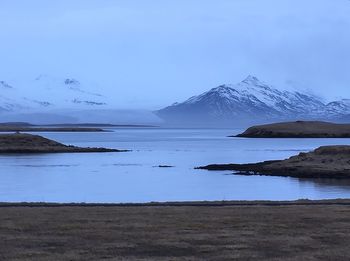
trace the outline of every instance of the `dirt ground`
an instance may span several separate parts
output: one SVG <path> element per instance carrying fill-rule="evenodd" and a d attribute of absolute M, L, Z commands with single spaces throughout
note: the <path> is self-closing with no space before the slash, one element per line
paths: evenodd
<path fill-rule="evenodd" d="M 0 204 L 0 260 L 174 260 L 350 260 L 350 201 L 324 201 L 326 202 L 290 203 L 273 203 L 242 202 L 186 204 L 186 203 L 158 205 L 118 206 L 101 205 L 83 206 L 8 205 Z"/>

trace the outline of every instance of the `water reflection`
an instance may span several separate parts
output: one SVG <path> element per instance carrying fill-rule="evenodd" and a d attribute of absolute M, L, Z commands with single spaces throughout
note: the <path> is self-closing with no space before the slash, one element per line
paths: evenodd
<path fill-rule="evenodd" d="M 280 177 L 228 175 L 223 175 L 231 172 L 212 172 L 197 170 L 193 167 L 216 163 L 244 163 L 287 158 L 302 151 L 316 148 L 323 145 L 350 144 L 350 139 L 256 139 L 228 138 L 232 130 L 224 129 L 117 129 L 113 132 L 99 133 L 41 133 L 41 135 L 65 143 L 80 146 L 120 148 L 133 150 L 126 153 L 105 153 L 14 155 L 0 155 L 0 201 L 93 202 L 134 202 L 200 200 L 292 200 L 301 198 L 318 199 L 341 198 L 350 198 L 350 180 L 311 180 Z M 176 166 L 175 168 L 154 168 L 161 165 Z"/>

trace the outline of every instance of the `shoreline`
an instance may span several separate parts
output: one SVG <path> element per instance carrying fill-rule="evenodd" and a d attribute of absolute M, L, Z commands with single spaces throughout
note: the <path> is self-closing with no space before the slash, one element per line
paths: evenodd
<path fill-rule="evenodd" d="M 235 171 L 237 174 L 251 176 L 251 175 L 264 176 L 275 176 L 301 178 L 322 178 L 345 179 L 350 179 L 350 163 L 349 159 L 350 153 L 350 145 L 333 145 L 331 146 L 322 146 L 310 152 L 305 153 L 303 152 L 289 158 L 282 160 L 273 160 L 255 163 L 237 164 L 213 164 L 205 166 L 196 167 L 195 169 L 201 169 L 211 171 L 222 171 L 226 170 Z"/>

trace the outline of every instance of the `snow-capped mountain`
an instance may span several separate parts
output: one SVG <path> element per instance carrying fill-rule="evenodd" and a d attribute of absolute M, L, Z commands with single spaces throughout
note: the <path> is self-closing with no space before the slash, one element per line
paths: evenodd
<path fill-rule="evenodd" d="M 318 97 L 308 94 L 295 91 L 281 91 L 265 83 L 260 81 L 255 76 L 249 76 L 244 80 L 237 84 L 232 84 L 222 85 L 200 95 L 192 97 L 183 103 L 177 103 L 156 112 L 156 114 L 168 122 L 179 123 L 183 122 L 188 123 L 202 123 L 206 124 L 210 122 L 217 124 L 223 123 L 229 125 L 235 122 L 260 122 L 273 121 L 281 119 L 328 119 L 333 116 L 341 114 L 345 115 L 350 113 L 350 104 L 349 100 L 343 100 L 326 104 Z"/>
<path fill-rule="evenodd" d="M 344 99 L 327 103 L 315 96 L 303 92 L 279 90 L 261 81 L 253 76 L 249 76 L 238 84 L 225 84 L 212 89 L 200 95 L 192 97 L 181 103 L 177 103 L 155 112 L 155 115 L 150 113 L 133 112 L 127 117 L 136 122 L 140 122 L 142 118 L 147 118 L 146 122 L 158 122 L 156 115 L 163 119 L 166 123 L 181 125 L 223 126 L 244 125 L 255 123 L 263 123 L 284 120 L 328 120 L 347 121 L 350 117 L 350 99 Z M 30 113 L 32 119 L 55 119 L 51 121 L 71 122 L 75 121 L 90 121 L 94 112 L 95 116 L 94 121 L 100 120 L 116 123 L 120 121 L 126 113 L 119 114 L 114 110 L 116 105 L 111 96 L 105 95 L 99 92 L 99 88 L 94 84 L 90 84 L 71 77 L 58 78 L 46 75 L 41 75 L 31 80 L 16 81 L 0 80 L 0 105 L 1 121 L 25 121 Z"/>
<path fill-rule="evenodd" d="M 97 92 L 96 87 L 88 84 L 82 83 L 78 80 L 73 78 L 58 78 L 46 75 L 40 75 L 33 80 L 11 83 L 2 79 L 0 82 L 0 111 L 16 112 L 32 110 L 51 109 L 81 109 L 104 108 L 108 107 L 108 99 L 101 94 Z"/>
<path fill-rule="evenodd" d="M 124 110 L 118 109 L 118 104 L 112 95 L 101 93 L 98 87 L 95 83 L 90 83 L 70 77 L 64 77 L 60 78 L 47 75 L 41 75 L 30 80 L 0 80 L 0 122 L 26 122 L 34 124 L 78 123 L 142 124 L 150 125 L 159 123 L 160 119 L 150 111 L 137 109 Z"/>

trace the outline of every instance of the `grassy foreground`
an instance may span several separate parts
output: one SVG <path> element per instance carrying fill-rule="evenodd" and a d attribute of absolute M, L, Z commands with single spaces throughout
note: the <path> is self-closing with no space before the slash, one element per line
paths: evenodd
<path fill-rule="evenodd" d="M 258 202 L 224 202 L 180 203 L 137 205 L 56 205 L 34 204 L 0 204 L 0 260 L 203 260 L 346 260 L 350 255 L 350 200 L 336 200 L 338 201 Z"/>

